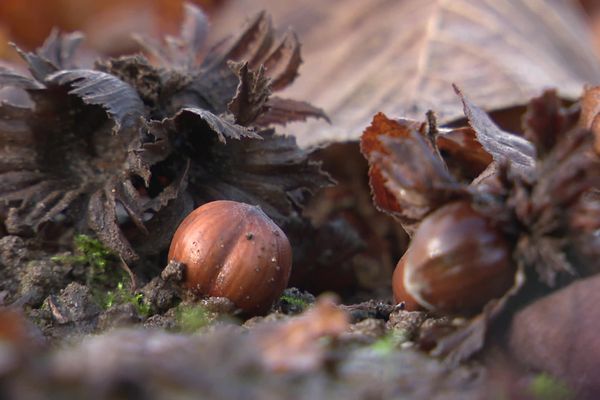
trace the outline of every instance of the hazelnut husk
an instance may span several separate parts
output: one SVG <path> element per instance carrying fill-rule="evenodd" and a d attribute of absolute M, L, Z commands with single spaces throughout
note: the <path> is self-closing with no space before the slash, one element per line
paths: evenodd
<path fill-rule="evenodd" d="M 412 306 L 410 298 L 428 310 L 453 314 L 470 314 L 481 310 L 489 300 L 501 297 L 513 285 L 516 268 L 512 260 L 512 249 L 503 232 L 495 228 L 488 219 L 479 213 L 467 201 L 457 201 L 441 207 L 424 219 L 417 230 L 407 251 L 398 264 L 393 281 L 394 296 L 397 301 L 402 300 Z"/>
<path fill-rule="evenodd" d="M 186 217 L 177 230 L 171 243 L 168 260 L 181 263 L 185 266 L 183 283 L 186 288 L 199 295 L 229 298 L 238 308 L 255 315 L 266 312 L 287 286 L 291 270 L 292 254 L 290 243 L 282 230 L 264 214 L 259 207 L 232 201 L 214 201 L 203 205 Z"/>

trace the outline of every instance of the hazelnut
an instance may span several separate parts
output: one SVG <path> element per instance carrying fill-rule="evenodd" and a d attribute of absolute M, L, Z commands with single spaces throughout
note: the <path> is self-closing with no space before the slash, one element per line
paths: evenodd
<path fill-rule="evenodd" d="M 396 304 L 404 302 L 404 309 L 408 311 L 422 311 L 423 307 L 405 290 L 403 282 L 404 277 L 405 261 L 405 257 L 403 256 L 398 263 L 395 269 L 393 274 L 392 281 L 394 300 Z"/>
<path fill-rule="evenodd" d="M 263 213 L 259 207 L 232 201 L 215 201 L 203 205 L 195 210 L 183 220 L 174 235 L 169 251 L 168 260 L 182 263 L 185 267 L 183 283 L 185 287 L 200 295 L 227 298 L 244 311 L 255 314 L 267 311 L 273 301 L 279 297 L 287 285 L 291 271 L 292 255 L 290 243 L 281 229 Z"/>
<path fill-rule="evenodd" d="M 443 206 L 425 218 L 416 231 L 407 251 L 398 264 L 394 274 L 393 287 L 396 301 L 406 301 L 410 297 L 428 310 L 453 314 L 470 314 L 478 311 L 491 299 L 501 297 L 513 284 L 516 269 L 511 259 L 511 247 L 504 234 L 493 226 L 488 219 L 474 210 L 468 202 L 460 201 Z"/>

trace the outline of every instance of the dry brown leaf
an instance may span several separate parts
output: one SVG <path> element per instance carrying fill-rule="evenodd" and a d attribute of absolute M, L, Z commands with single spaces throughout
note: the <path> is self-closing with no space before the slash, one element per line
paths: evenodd
<path fill-rule="evenodd" d="M 471 127 L 450 128 L 441 129 L 437 138 L 437 145 L 452 175 L 471 181 L 480 175 L 488 166 L 492 161 L 491 154 L 487 153 L 477 139 L 475 131 Z"/>
<path fill-rule="evenodd" d="M 417 122 L 411 124 L 407 122 L 405 125 L 408 129 L 404 129 L 400 122 L 388 119 L 383 113 L 379 113 L 374 116 L 372 124 L 366 129 L 361 139 L 361 151 L 368 160 L 372 152 L 385 153 L 384 147 L 380 140 L 380 136 L 409 138 L 410 134 L 409 129 L 421 129 Z M 380 210 L 384 210 L 392 214 L 401 213 L 402 208 L 395 197 L 385 185 L 385 180 L 379 167 L 370 165 L 369 170 L 369 180 L 374 203 Z"/>
<path fill-rule="evenodd" d="M 348 315 L 342 309 L 337 306 L 332 298 L 327 296 L 322 296 L 317 301 L 315 305 L 301 316 L 276 326 L 271 326 L 258 336 L 258 345 L 261 350 L 262 360 L 266 367 L 277 372 L 296 371 L 296 372 L 307 371 L 317 368 L 322 363 L 325 351 L 323 344 L 318 339 L 325 337 L 337 336 L 348 329 L 349 325 Z"/>
<path fill-rule="evenodd" d="M 597 372 L 600 367 L 600 337 L 598 333 L 598 321 L 600 314 L 597 304 L 600 299 L 600 275 L 595 277 L 579 280 L 564 288 L 529 305 L 516 314 L 512 321 L 508 337 L 509 350 L 517 360 L 531 368 L 548 372 L 560 379 L 564 379 L 579 392 L 574 398 L 596 399 L 600 389 L 600 380 Z"/>
<path fill-rule="evenodd" d="M 600 86 L 586 88 L 581 99 L 581 112 L 579 124 L 583 127 L 592 131 L 595 137 L 595 151 L 600 155 L 600 121 L 599 117 L 600 111 Z"/>
<path fill-rule="evenodd" d="M 556 143 L 569 127 L 571 125 L 566 111 L 562 106 L 559 96 L 555 90 L 547 90 L 542 95 L 531 100 L 525 113 L 522 118 L 524 127 L 524 137 L 535 145 L 538 157 L 542 158 L 553 148 Z"/>
<path fill-rule="evenodd" d="M 468 99 L 456 85 L 454 89 L 462 101 L 464 108 L 464 112 L 479 141 L 485 150 L 490 153 L 496 162 L 501 162 L 505 160 L 510 161 L 513 168 L 526 176 L 531 173 L 535 165 L 535 149 L 532 143 L 522 137 L 503 131 L 495 124 L 487 113 Z"/>
<path fill-rule="evenodd" d="M 377 113 L 370 126 L 366 129 L 361 138 L 361 151 L 369 163 L 369 181 L 375 206 L 380 210 L 388 213 L 401 222 L 405 230 L 410 233 L 425 215 L 451 199 L 465 195 L 465 188 L 450 174 L 444 161 L 429 140 L 439 133 L 431 134 L 425 131 L 433 127 L 411 120 L 391 120 L 382 113 Z"/>
<path fill-rule="evenodd" d="M 289 129 L 299 135 L 299 143 L 304 146 L 333 141 L 357 140 L 363 127 L 367 126 L 375 113 L 380 111 L 392 117 L 400 116 L 420 120 L 428 109 L 435 109 L 442 124 L 462 115 L 461 105 L 454 96 L 450 85 L 455 82 L 483 109 L 491 110 L 526 104 L 531 97 L 539 95 L 544 88 L 560 85 L 561 94 L 567 98 L 578 97 L 584 83 L 593 83 L 600 78 L 600 67 L 585 23 L 572 3 L 559 0 L 402 0 L 379 0 L 375 1 L 347 0 L 284 2 L 273 0 L 233 0 L 218 14 L 214 25 L 218 31 L 257 9 L 267 9 L 282 26 L 289 25 L 297 32 L 303 43 L 304 62 L 299 79 L 284 95 L 304 99 L 324 109 L 332 119 L 331 126 L 315 120 Z"/>

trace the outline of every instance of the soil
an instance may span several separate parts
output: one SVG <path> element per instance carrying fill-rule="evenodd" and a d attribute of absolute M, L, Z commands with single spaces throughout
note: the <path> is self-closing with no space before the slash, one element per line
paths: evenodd
<path fill-rule="evenodd" d="M 345 317 L 342 328 L 332 326 L 327 316 L 314 332 L 322 298 L 294 288 L 288 289 L 267 315 L 251 317 L 241 314 L 229 300 L 221 298 L 190 299 L 178 289 L 176 282 L 181 276 L 176 266 L 170 265 L 160 275 L 138 288 L 150 309 L 141 309 L 137 302 L 123 301 L 107 307 L 99 302 L 92 285 L 85 281 L 87 265 L 69 265 L 64 261 L 70 252 L 57 254 L 44 250 L 38 240 L 5 235 L 0 241 L 0 300 L 5 307 L 0 312 L 0 398 L 90 398 L 94 399 L 135 398 L 276 399 L 377 399 L 381 398 L 440 399 L 486 398 L 488 391 L 498 389 L 490 380 L 495 378 L 483 358 L 455 367 L 431 356 L 421 347 L 420 339 L 426 327 L 445 326 L 458 323 L 419 312 L 410 312 L 384 301 L 371 300 L 367 302 L 335 306 L 336 312 Z M 304 343 L 296 352 L 294 345 L 298 340 Z"/>

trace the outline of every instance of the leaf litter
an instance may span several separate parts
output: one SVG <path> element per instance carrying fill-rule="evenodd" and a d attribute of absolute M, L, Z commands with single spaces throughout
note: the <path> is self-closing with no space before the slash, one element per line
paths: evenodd
<path fill-rule="evenodd" d="M 177 288 L 183 271 L 171 264 L 162 273 L 155 267 L 177 222 L 193 207 L 215 199 L 226 198 L 258 204 L 296 240 L 298 277 L 316 275 L 333 283 L 340 265 L 353 265 L 354 260 L 372 256 L 375 247 L 366 239 L 361 221 L 370 212 L 337 214 L 340 200 L 317 191 L 334 183 L 309 153 L 297 146 L 295 138 L 274 133 L 274 125 L 328 116 L 310 103 L 271 96 L 294 81 L 301 61 L 297 36 L 289 32 L 277 39 L 269 17 L 264 12 L 251 19 L 239 35 L 205 53 L 206 16 L 189 4 L 180 35 L 166 37 L 163 42 L 141 38 L 150 56 L 130 56 L 100 61 L 91 69 L 80 69 L 74 53 L 82 37 L 54 32 L 43 47 L 32 53 L 21 52 L 33 77 L 10 68 L 0 70 L 0 85 L 19 88 L 31 99 L 31 107 L 3 102 L 0 108 L 0 140 L 5 144 L 0 162 L 1 198 L 0 217 L 8 234 L 0 239 L 1 286 L 0 304 L 24 309 L 36 326 L 8 310 L 0 325 L 4 356 L 0 371 L 17 378 L 1 385 L 8 394 L 21 397 L 31 381 L 39 381 L 51 393 L 83 394 L 93 388 L 100 399 L 126 392 L 142 397 L 168 396 L 174 384 L 185 393 L 202 393 L 209 398 L 237 398 L 241 393 L 259 398 L 285 393 L 300 398 L 361 398 L 373 394 L 388 399 L 401 393 L 412 398 L 475 398 L 484 395 L 495 382 L 485 367 L 503 322 L 519 309 L 535 311 L 536 299 L 597 272 L 599 214 L 598 199 L 599 175 L 596 88 L 587 88 L 580 103 L 567 107 L 556 91 L 547 91 L 530 102 L 523 117 L 522 137 L 497 126 L 484 110 L 495 107 L 463 96 L 478 93 L 466 87 L 456 88 L 468 125 L 439 126 L 438 117 L 429 111 L 424 122 L 376 115 L 360 140 L 375 206 L 393 217 L 380 226 L 400 226 L 410 234 L 429 213 L 457 198 L 470 201 L 502 228 L 514 244 L 513 257 L 518 266 L 514 287 L 501 298 L 491 301 L 478 316 L 468 320 L 408 311 L 379 300 L 340 307 L 324 296 L 306 303 L 300 291 L 287 292 L 269 315 L 246 321 L 232 306 L 211 298 L 195 306 L 190 318 L 204 318 L 182 326 L 177 313 L 193 301 Z M 86 283 L 86 265 L 70 265 L 50 256 L 65 249 L 74 231 L 94 234 L 108 250 L 132 266 L 132 282 L 117 304 L 102 310 Z M 15 331 L 38 337 L 41 349 L 24 346 Z M 552 370 L 578 390 L 589 387 L 559 369 Z M 147 329 L 120 329 L 105 334 L 106 329 L 143 324 Z M 289 304 L 302 305 L 303 314 L 293 318 Z M 49 350 L 48 343 L 73 343 L 59 351 Z M 40 368 L 30 368 L 38 354 L 45 354 Z M 314 202 L 323 200 L 330 213 L 322 213 Z M 114 289 L 123 290 L 124 282 L 110 282 Z M 337 189 L 346 190 L 351 186 L 343 179 Z M 307 219 L 321 212 L 322 222 Z M 441 121 L 449 122 L 442 106 Z"/>

